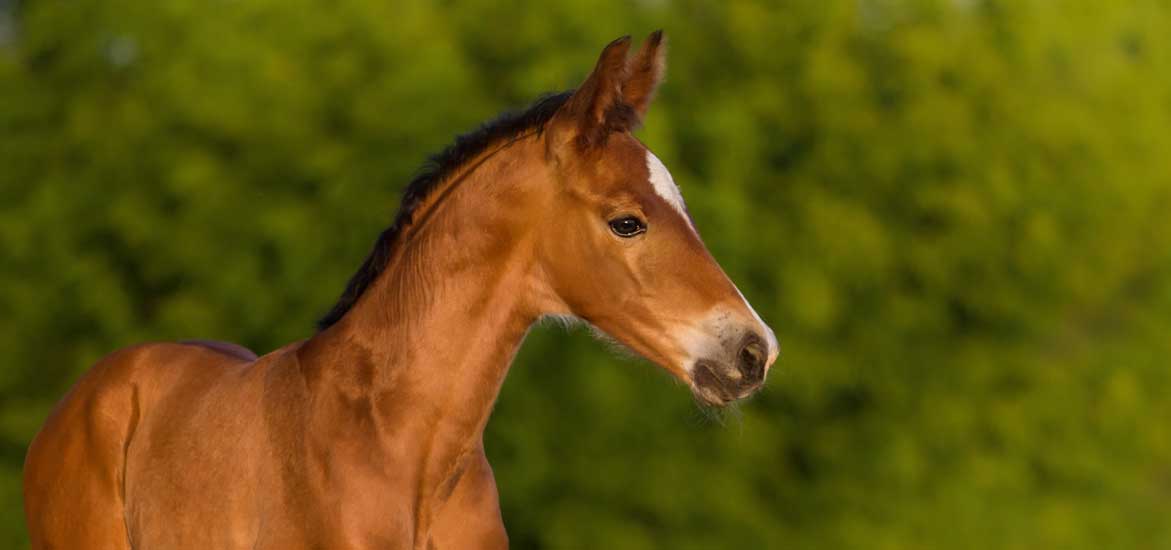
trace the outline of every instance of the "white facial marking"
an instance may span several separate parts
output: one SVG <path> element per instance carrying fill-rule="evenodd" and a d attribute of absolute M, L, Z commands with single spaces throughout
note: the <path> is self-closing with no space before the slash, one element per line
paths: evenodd
<path fill-rule="evenodd" d="M 656 193 L 681 214 L 684 218 L 690 222 L 685 209 L 683 198 L 670 173 L 662 162 L 651 151 L 647 150 L 647 165 L 650 175 L 649 179 Z"/>
<path fill-rule="evenodd" d="M 693 375 L 695 366 L 698 360 L 706 358 L 718 358 L 727 352 L 726 334 L 730 329 L 738 337 L 739 331 L 745 321 L 742 313 L 736 312 L 725 304 L 714 307 L 705 314 L 699 323 L 674 327 L 671 331 L 678 346 L 683 350 L 685 358 L 683 368 L 688 374 Z M 761 319 L 756 312 L 737 289 L 746 308 L 758 325 L 757 329 L 766 342 L 768 357 L 767 361 L 770 365 L 778 354 L 779 347 L 774 333 Z M 730 368 L 724 375 L 737 379 L 741 374 Z"/>
<path fill-rule="evenodd" d="M 769 355 L 768 363 L 772 363 L 780 349 L 774 333 L 764 322 L 739 289 L 735 288 L 742 301 L 762 330 L 767 341 L 767 348 Z"/>
<path fill-rule="evenodd" d="M 684 325 L 676 327 L 671 331 L 685 354 L 683 369 L 690 375 L 694 374 L 694 367 L 697 360 L 714 355 L 713 354 L 718 347 L 718 341 L 710 336 L 727 316 L 723 315 L 713 319 L 709 318 L 698 325 Z"/>

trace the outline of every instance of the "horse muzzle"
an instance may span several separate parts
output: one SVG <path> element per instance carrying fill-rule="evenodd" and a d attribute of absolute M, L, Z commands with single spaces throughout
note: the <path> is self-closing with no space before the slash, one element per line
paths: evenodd
<path fill-rule="evenodd" d="M 733 401 L 747 397 L 755 392 L 763 385 L 767 371 L 777 355 L 776 351 L 769 349 L 770 342 L 754 332 L 748 332 L 724 358 L 715 357 L 700 359 L 694 363 L 691 375 L 693 393 L 706 404 L 714 406 L 723 406 Z"/>

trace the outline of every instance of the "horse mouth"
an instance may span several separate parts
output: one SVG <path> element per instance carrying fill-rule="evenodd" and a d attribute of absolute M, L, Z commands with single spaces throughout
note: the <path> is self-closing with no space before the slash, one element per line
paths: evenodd
<path fill-rule="evenodd" d="M 736 367 L 726 367 L 716 362 L 708 360 L 698 360 L 694 366 L 692 376 L 692 391 L 695 397 L 707 406 L 722 407 L 734 401 L 747 397 L 760 388 L 763 382 L 763 378 L 757 379 L 745 377 Z"/>

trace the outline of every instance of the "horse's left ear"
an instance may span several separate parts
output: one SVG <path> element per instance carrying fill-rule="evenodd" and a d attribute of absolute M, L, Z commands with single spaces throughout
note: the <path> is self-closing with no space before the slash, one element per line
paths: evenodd
<path fill-rule="evenodd" d="M 649 35 L 638 52 L 627 63 L 627 79 L 622 88 L 622 98 L 624 102 L 632 107 L 637 115 L 639 122 L 644 116 L 665 73 L 666 65 L 666 41 L 662 30 L 657 30 Z"/>

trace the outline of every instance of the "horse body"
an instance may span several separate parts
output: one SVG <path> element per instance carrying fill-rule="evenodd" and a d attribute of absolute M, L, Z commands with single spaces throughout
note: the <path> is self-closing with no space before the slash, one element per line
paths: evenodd
<path fill-rule="evenodd" d="M 576 316 L 608 333 L 689 384 L 697 398 L 718 406 L 756 391 L 777 353 L 775 340 L 703 246 L 664 167 L 629 132 L 629 123 L 643 113 L 662 72 L 658 33 L 629 61 L 627 39 L 608 45 L 593 73 L 576 92 L 539 104 L 538 114 L 503 120 L 482 139 L 461 138 L 440 172 L 408 187 L 400 217 L 380 240 L 317 335 L 260 357 L 234 344 L 203 342 L 144 344 L 114 353 L 97 364 L 71 389 L 30 446 L 25 469 L 25 505 L 33 547 L 118 549 L 507 548 L 495 483 L 483 450 L 482 433 L 511 361 L 530 326 L 544 315 Z"/>
<path fill-rule="evenodd" d="M 161 343 L 141 345 L 117 352 L 99 363 L 79 382 L 30 447 L 26 477 L 27 510 L 35 548 L 413 548 L 428 543 L 443 548 L 507 548 L 493 481 L 476 427 L 458 436 L 454 427 L 435 431 L 436 441 L 412 435 L 429 427 L 405 405 L 410 399 L 406 391 L 379 391 L 366 379 L 339 380 L 317 362 L 326 351 L 295 343 L 250 363 L 200 346 Z M 419 532 L 428 533 L 427 540 L 416 541 Z"/>
<path fill-rule="evenodd" d="M 478 172 L 489 176 L 455 191 L 433 215 L 439 234 L 420 233 L 399 251 L 395 268 L 337 323 L 310 338 L 253 360 L 229 343 L 145 344 L 114 353 L 85 374 L 31 445 L 26 470 L 27 511 L 35 547 L 73 548 L 81 541 L 110 540 L 108 548 L 473 548 L 507 548 L 494 482 L 482 446 L 482 432 L 508 366 L 529 326 L 538 318 L 540 293 L 527 292 L 535 275 L 531 237 L 525 237 L 511 208 L 532 207 L 534 177 L 504 158 L 486 159 Z M 511 207 L 456 217 L 482 196 L 481 184 L 510 188 Z M 417 261 L 444 273 L 443 285 L 434 285 Z M 513 152 L 537 146 L 533 143 L 515 143 Z M 109 473 L 95 479 L 94 469 Z"/>

